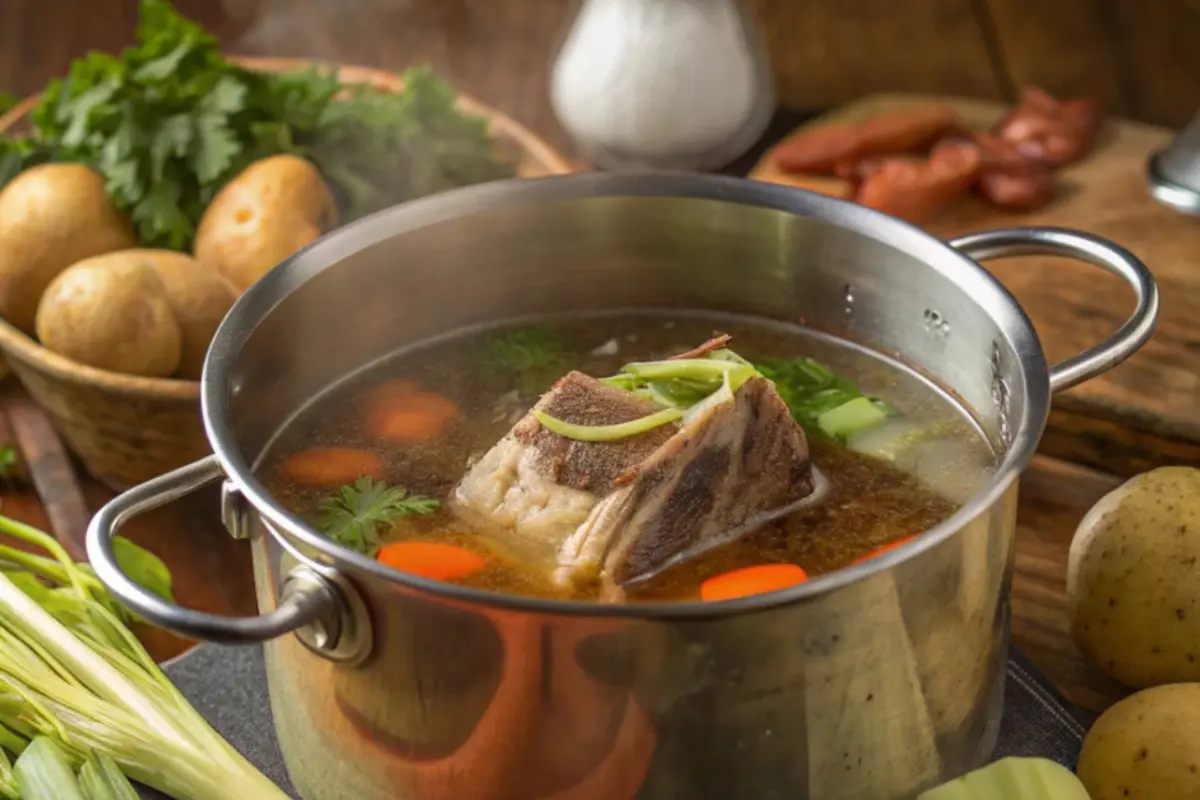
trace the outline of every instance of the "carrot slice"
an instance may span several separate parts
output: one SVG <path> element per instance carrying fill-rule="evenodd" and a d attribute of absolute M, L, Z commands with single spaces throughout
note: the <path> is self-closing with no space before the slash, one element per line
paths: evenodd
<path fill-rule="evenodd" d="M 859 564 L 877 557 L 900 547 L 917 538 L 917 534 L 913 534 L 877 548 L 871 551 L 852 562 L 852 564 Z"/>
<path fill-rule="evenodd" d="M 720 574 L 704 581 L 701 586 L 700 593 L 701 599 L 708 602 L 739 598 L 779 590 L 804 582 L 808 578 L 807 574 L 801 567 L 791 564 L 774 563 L 747 567 Z"/>
<path fill-rule="evenodd" d="M 367 393 L 365 400 L 365 430 L 371 437 L 401 444 L 410 444 L 428 441 L 439 436 L 446 427 L 462 415 L 455 403 L 439 393 L 422 389 L 411 381 L 393 379 L 380 384 Z"/>
<path fill-rule="evenodd" d="M 294 482 L 311 486 L 340 486 L 351 483 L 364 476 L 382 480 L 385 468 L 383 460 L 377 455 L 369 451 L 355 448 L 331 447 L 316 447 L 296 452 L 286 459 L 281 468 L 283 475 Z"/>
<path fill-rule="evenodd" d="M 386 545 L 380 550 L 377 557 L 378 561 L 397 570 L 436 580 L 448 581 L 464 577 L 485 568 L 485 559 L 476 553 L 453 545 L 429 542 L 402 542 Z"/>

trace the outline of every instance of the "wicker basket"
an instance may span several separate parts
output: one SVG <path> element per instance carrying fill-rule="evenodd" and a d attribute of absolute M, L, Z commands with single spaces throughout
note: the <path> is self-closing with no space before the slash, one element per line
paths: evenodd
<path fill-rule="evenodd" d="M 0 378 L 10 367 L 92 476 L 116 490 L 125 489 L 208 454 L 209 448 L 199 413 L 200 382 L 135 377 L 87 367 L 53 353 L 0 318 L 0 350 L 9 364 L 0 359 Z M 532 177 L 572 172 L 571 165 L 535 134 L 506 115 L 462 95 L 457 103 L 461 109 L 488 118 L 499 144 L 517 160 L 519 176 Z M 397 74 L 363 67 L 332 65 L 344 83 L 364 83 L 397 92 L 404 87 Z M 233 58 L 241 64 L 262 71 L 294 71 L 310 67 L 315 63 L 303 59 Z M 0 133 L 18 130 L 39 99 L 36 95 L 26 99 L 0 118 Z"/>

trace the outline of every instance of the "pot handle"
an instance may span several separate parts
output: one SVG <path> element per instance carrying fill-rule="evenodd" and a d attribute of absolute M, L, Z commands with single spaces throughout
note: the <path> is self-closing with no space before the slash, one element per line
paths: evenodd
<path fill-rule="evenodd" d="M 1026 255 L 1053 255 L 1074 258 L 1102 268 L 1124 279 L 1135 291 L 1136 309 L 1115 333 L 1099 344 L 1050 368 L 1050 388 L 1052 393 L 1060 392 L 1086 381 L 1113 368 L 1138 350 L 1151 337 L 1159 312 L 1159 297 L 1157 285 L 1149 269 L 1129 251 L 1103 238 L 1075 230 L 1053 227 L 1014 227 L 964 235 L 947 241 L 948 245 L 975 261 Z"/>
<path fill-rule="evenodd" d="M 137 584 L 124 573 L 117 561 L 111 538 L 129 519 L 189 494 L 223 477 L 224 473 L 215 456 L 210 456 L 146 482 L 121 494 L 102 507 L 89 524 L 86 540 L 88 558 L 99 579 L 114 597 L 144 619 L 184 637 L 228 644 L 249 644 L 263 642 L 326 620 L 337 620 L 341 601 L 339 590 L 327 578 L 311 568 L 302 566 L 290 573 L 277 607 L 265 615 L 246 617 L 231 617 L 188 609 L 166 601 Z"/>

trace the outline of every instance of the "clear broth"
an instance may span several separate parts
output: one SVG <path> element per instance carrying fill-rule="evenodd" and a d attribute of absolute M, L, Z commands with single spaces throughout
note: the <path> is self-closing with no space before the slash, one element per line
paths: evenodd
<path fill-rule="evenodd" d="M 482 367 L 480 354 L 486 338 L 506 329 L 472 330 L 409 349 L 339 384 L 300 412 L 277 436 L 262 463 L 261 475 L 277 499 L 298 515 L 314 520 L 320 502 L 338 487 L 315 488 L 288 480 L 280 466 L 289 455 L 310 447 L 333 446 L 367 449 L 384 459 L 387 483 L 444 501 L 470 465 L 497 442 L 528 411 L 548 382 L 573 368 L 597 377 L 615 374 L 628 361 L 660 359 L 689 349 L 718 332 L 733 334 L 732 349 L 751 361 L 810 356 L 897 409 L 905 425 L 936 429 L 939 435 L 908 449 L 892 462 L 860 453 L 809 432 L 811 460 L 830 481 L 830 493 L 823 502 L 773 522 L 748 535 L 671 567 L 628 593 L 628 601 L 696 600 L 703 580 L 738 567 L 780 562 L 799 565 L 811 576 L 843 567 L 879 547 L 926 530 L 945 519 L 982 486 L 995 466 L 994 453 L 967 413 L 933 384 L 882 356 L 797 326 L 742 317 L 695 313 L 623 313 L 546 321 L 566 346 L 566 358 L 553 374 L 532 382 L 528 375 L 498 374 Z M 597 600 L 598 585 L 561 586 L 552 579 L 553 565 L 522 558 L 498 538 L 471 529 L 443 507 L 431 515 L 405 518 L 382 535 L 383 543 L 420 539 L 454 544 L 483 555 L 487 566 L 455 583 L 498 592 L 560 599 Z M 399 377 L 450 397 L 461 409 L 463 419 L 429 443 L 400 445 L 371 439 L 363 429 L 362 396 L 378 383 Z"/>

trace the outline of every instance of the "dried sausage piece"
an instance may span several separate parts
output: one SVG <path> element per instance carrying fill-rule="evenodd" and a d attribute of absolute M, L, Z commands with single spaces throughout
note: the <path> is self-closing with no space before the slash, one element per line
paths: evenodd
<path fill-rule="evenodd" d="M 967 190 L 980 175 L 982 160 L 979 149 L 970 142 L 946 141 L 938 145 L 927 159 L 911 157 L 894 157 L 882 160 L 875 171 L 861 186 L 856 200 L 861 204 L 917 224 L 925 222 L 940 208 Z"/>
<path fill-rule="evenodd" d="M 918 152 L 962 125 L 956 112 L 951 109 L 939 106 L 922 106 L 878 116 L 864 121 L 859 128 L 860 143 L 855 155 L 861 158 L 867 156 Z"/>
<path fill-rule="evenodd" d="M 852 159 L 859 144 L 857 127 L 849 124 L 829 124 L 806 131 L 786 141 L 775 150 L 774 159 L 776 166 L 783 172 L 821 174 L 831 172 L 835 164 L 843 160 Z"/>
<path fill-rule="evenodd" d="M 1042 90 L 1031 87 L 1023 90 L 1020 103 L 998 128 L 998 136 L 1014 144 L 1018 152 L 1053 167 L 1059 167 L 1081 159 L 1092 147 L 1102 123 L 1102 110 L 1098 100 L 1088 98 L 1059 102 Z"/>
<path fill-rule="evenodd" d="M 982 166 L 977 188 L 980 194 L 995 206 L 1012 210 L 1032 210 L 1044 206 L 1053 198 L 1056 186 L 1053 170 L 1043 161 L 1020 152 L 1015 142 L 985 133 L 975 133 L 971 139 L 980 150 Z"/>
<path fill-rule="evenodd" d="M 776 166 L 784 172 L 821 174 L 834 173 L 840 177 L 853 179 L 856 165 L 866 157 L 909 153 L 918 151 L 960 126 L 961 122 L 954 111 L 940 106 L 923 106 L 889 113 L 868 119 L 858 124 L 833 123 L 802 133 L 779 146 L 774 155 Z"/>
<path fill-rule="evenodd" d="M 1006 209 L 1018 211 L 1031 211 L 1045 206 L 1053 199 L 1056 187 L 1052 172 L 1047 170 L 1027 175 L 1009 174 L 1001 172 L 992 172 L 981 175 L 978 184 L 979 194 L 995 206 Z"/>

